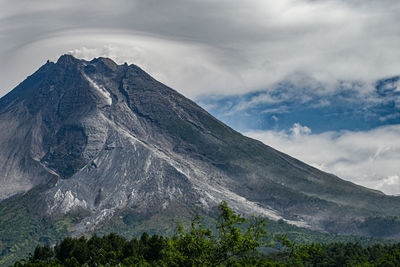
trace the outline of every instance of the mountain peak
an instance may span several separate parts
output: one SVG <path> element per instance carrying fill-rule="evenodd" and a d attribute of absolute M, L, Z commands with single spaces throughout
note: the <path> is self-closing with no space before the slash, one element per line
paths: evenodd
<path fill-rule="evenodd" d="M 95 58 L 90 61 L 92 63 L 94 63 L 101 62 L 101 63 L 106 65 L 110 67 L 112 66 L 113 67 L 118 66 L 118 64 L 116 62 L 109 58 L 105 57 L 97 57 L 99 58 Z"/>
<path fill-rule="evenodd" d="M 63 54 L 65 55 L 60 56 L 56 63 L 59 64 L 72 64 L 77 62 L 79 61 L 81 61 L 73 56 L 74 55 L 68 54 Z"/>
<path fill-rule="evenodd" d="M 59 65 L 69 65 L 78 63 L 91 64 L 99 64 L 103 65 L 112 70 L 115 71 L 116 69 L 119 65 L 111 59 L 106 57 L 100 57 L 94 58 L 90 61 L 85 61 L 87 60 L 77 58 L 70 54 L 65 54 L 61 56 L 60 56 L 56 63 Z"/>

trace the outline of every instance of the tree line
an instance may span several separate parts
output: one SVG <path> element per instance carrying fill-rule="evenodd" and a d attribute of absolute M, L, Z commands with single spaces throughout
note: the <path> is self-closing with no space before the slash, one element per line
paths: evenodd
<path fill-rule="evenodd" d="M 172 237 L 166 237 L 144 233 L 140 237 L 129 240 L 123 237 L 112 233 L 101 237 L 94 235 L 89 238 L 83 237 L 75 238 L 67 237 L 52 248 L 48 245 L 38 246 L 28 258 L 16 262 L 13 266 L 176 266 L 400 266 L 400 244 L 379 245 L 364 247 L 357 243 L 309 244 L 295 244 L 283 236 L 273 236 L 265 230 L 266 222 L 262 217 L 255 217 L 248 219 L 234 213 L 228 206 L 226 202 L 222 202 L 219 206 L 219 215 L 216 221 L 216 231 L 214 232 L 204 226 L 198 213 L 192 218 L 190 228 L 186 230 L 179 223 L 176 232 Z M 273 253 L 263 253 L 262 248 L 276 248 Z"/>

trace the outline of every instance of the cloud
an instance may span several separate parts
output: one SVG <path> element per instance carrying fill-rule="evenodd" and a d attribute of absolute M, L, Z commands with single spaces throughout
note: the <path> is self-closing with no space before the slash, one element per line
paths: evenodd
<path fill-rule="evenodd" d="M 201 92 L 206 92 L 216 86 L 227 87 L 226 81 L 234 79 L 231 75 L 215 62 L 210 48 L 203 45 L 189 42 L 177 41 L 149 35 L 141 32 L 110 30 L 80 29 L 50 34 L 37 41 L 28 44 L 18 49 L 12 54 L 7 56 L 7 69 L 0 73 L 0 77 L 17 77 L 20 82 L 29 74 L 33 72 L 48 59 L 56 61 L 60 54 L 68 53 L 80 58 L 87 59 L 102 56 L 111 58 L 120 64 L 127 63 L 136 64 L 152 75 L 158 80 L 182 92 L 188 97 L 192 97 Z M 26 60 L 34 62 L 36 64 L 21 64 Z M 43 51 L 51 51 L 45 55 Z"/>
<path fill-rule="evenodd" d="M 294 138 L 298 138 L 303 136 L 307 136 L 311 134 L 311 129 L 309 127 L 300 125 L 299 123 L 295 123 L 291 129 L 290 130 L 291 134 Z"/>
<path fill-rule="evenodd" d="M 303 161 L 313 166 L 352 182 L 382 191 L 388 194 L 400 195 L 400 166 L 399 162 L 400 154 L 400 125 L 386 126 L 369 131 L 360 132 L 354 131 L 328 132 L 313 135 L 308 127 L 296 123 L 289 132 L 283 131 L 251 131 L 244 134 L 259 140 L 277 149 Z"/>
<path fill-rule="evenodd" d="M 282 105 L 278 107 L 277 108 L 273 108 L 265 109 L 261 111 L 261 114 L 282 114 L 290 112 L 288 106 Z M 277 117 L 273 115 L 275 121 L 277 121 L 278 118 Z"/>
<path fill-rule="evenodd" d="M 54 58 L 65 52 L 78 49 L 82 57 L 95 56 L 102 53 L 130 63 L 142 64 L 150 73 L 191 98 L 206 94 L 239 94 L 261 89 L 299 74 L 325 84 L 335 84 L 339 81 L 358 80 L 371 83 L 379 78 L 399 74 L 400 40 L 399 16 L 400 2 L 395 0 L 345 0 L 321 0 L 317 1 L 303 0 L 273 0 L 223 1 L 196 0 L 192 1 L 172 0 L 167 2 L 152 0 L 80 1 L 76 0 L 62 1 L 38 0 L 33 3 L 27 0 L 16 1 L 2 0 L 0 12 L 0 82 L 2 86 L 0 94 L 4 94 L 49 58 Z"/>

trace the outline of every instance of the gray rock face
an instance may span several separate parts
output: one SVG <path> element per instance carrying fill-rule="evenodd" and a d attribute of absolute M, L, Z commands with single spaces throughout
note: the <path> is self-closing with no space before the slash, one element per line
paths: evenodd
<path fill-rule="evenodd" d="M 276 220 L 280 218 L 297 225 L 314 229 L 352 233 L 351 222 L 371 216 L 400 215 L 400 199 L 344 181 L 332 175 L 320 171 L 254 140 L 241 135 L 214 118 L 194 103 L 173 90 L 155 80 L 135 65 L 118 65 L 106 58 L 98 58 L 88 62 L 65 54 L 55 63 L 49 62 L 0 100 L 0 199 L 4 199 L 56 178 L 57 183 L 39 196 L 46 208 L 45 216 L 62 216 L 77 209 L 85 209 L 87 215 L 76 226 L 76 233 L 88 232 L 125 210 L 142 215 L 156 214 L 168 211 L 178 214 L 184 209 L 191 210 L 197 205 L 207 213 L 225 199 L 236 211 L 246 214 L 259 214 Z"/>

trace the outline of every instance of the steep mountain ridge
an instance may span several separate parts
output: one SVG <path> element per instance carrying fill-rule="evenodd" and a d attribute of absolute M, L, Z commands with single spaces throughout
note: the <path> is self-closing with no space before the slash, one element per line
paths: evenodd
<path fill-rule="evenodd" d="M 296 225 L 313 229 L 347 234 L 358 233 L 359 223 L 372 216 L 400 216 L 400 198 L 391 196 L 344 181 L 332 175 L 320 171 L 257 141 L 243 136 L 214 118 L 193 102 L 153 78 L 135 65 L 118 65 L 108 58 L 98 58 L 91 61 L 80 60 L 65 54 L 56 63 L 48 62 L 7 95 L 0 100 L 0 182 L 0 199 L 5 199 L 51 181 L 49 188 L 37 195 L 38 211 L 43 217 L 58 218 L 77 210 L 84 214 L 73 226 L 73 233 L 80 234 L 96 230 L 112 218 L 128 212 L 139 217 L 149 217 L 160 214 L 188 215 L 197 204 L 203 212 L 210 213 L 221 200 L 226 200 L 234 210 L 248 215 L 257 214 L 276 220 L 281 219 Z"/>

